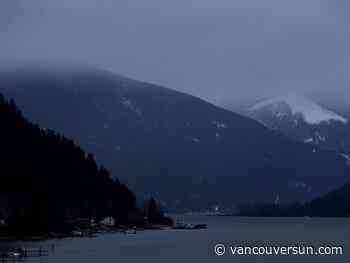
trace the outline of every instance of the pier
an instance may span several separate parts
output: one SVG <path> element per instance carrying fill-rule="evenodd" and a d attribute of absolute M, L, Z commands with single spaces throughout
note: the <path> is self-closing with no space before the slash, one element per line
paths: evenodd
<path fill-rule="evenodd" d="M 29 258 L 37 258 L 41 257 L 48 256 L 48 250 L 44 249 L 41 247 L 37 248 L 16 248 L 6 252 L 0 252 L 0 262 L 17 262 L 24 261 L 24 259 Z"/>

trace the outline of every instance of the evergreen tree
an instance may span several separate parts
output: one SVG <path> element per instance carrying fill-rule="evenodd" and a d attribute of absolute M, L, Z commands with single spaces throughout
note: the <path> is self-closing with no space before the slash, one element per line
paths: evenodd
<path fill-rule="evenodd" d="M 150 223 L 156 223 L 160 221 L 163 217 L 163 214 L 161 210 L 157 204 L 156 200 L 153 198 L 151 198 L 148 205 L 148 209 L 147 216 Z"/>
<path fill-rule="evenodd" d="M 105 167 L 98 167 L 93 154 L 86 154 L 73 140 L 68 139 L 52 130 L 43 129 L 25 119 L 13 100 L 9 102 L 0 93 L 0 119 L 1 123 L 0 136 L 0 200 L 8 204 L 8 208 L 2 211 L 11 230 L 20 233 L 37 233 L 60 229 L 69 222 L 78 218 L 101 218 L 113 215 L 120 224 L 127 225 L 132 223 L 128 221 L 128 214 L 136 212 L 136 197 L 128 188 L 117 180 L 113 180 Z"/>

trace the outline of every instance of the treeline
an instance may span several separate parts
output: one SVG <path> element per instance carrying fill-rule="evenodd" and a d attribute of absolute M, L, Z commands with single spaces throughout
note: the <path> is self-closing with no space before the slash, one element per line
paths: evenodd
<path fill-rule="evenodd" d="M 350 217 L 350 183 L 348 183 L 343 186 L 321 197 L 315 199 L 309 204 L 307 206 L 310 211 L 310 214 L 322 217 Z"/>
<path fill-rule="evenodd" d="M 97 220 L 107 217 L 114 217 L 117 224 L 124 225 L 143 224 L 144 212 L 136 207 L 136 196 L 124 184 L 112 179 L 106 168 L 97 165 L 92 154 L 87 154 L 71 140 L 51 130 L 45 129 L 26 120 L 13 101 L 7 101 L 0 93 L 0 220 L 5 220 L 8 226 L 7 231 L 24 234 L 39 233 L 45 233 L 49 231 L 64 231 L 64 228 L 70 227 L 68 222 L 72 222 L 79 218 L 93 218 Z"/>
<path fill-rule="evenodd" d="M 241 205 L 239 208 L 239 215 L 242 216 L 273 217 L 344 217 L 350 217 L 350 183 L 349 183 L 325 195 L 303 204 L 299 203 L 291 204 L 257 204 Z"/>

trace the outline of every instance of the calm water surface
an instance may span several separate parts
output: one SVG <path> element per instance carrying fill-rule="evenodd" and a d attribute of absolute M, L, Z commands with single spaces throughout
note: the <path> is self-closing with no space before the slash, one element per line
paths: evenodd
<path fill-rule="evenodd" d="M 207 223 L 209 228 L 205 230 L 167 230 L 139 232 L 135 235 L 111 234 L 100 235 L 96 238 L 82 238 L 46 241 L 37 243 L 26 243 L 27 246 L 41 246 L 50 249 L 50 256 L 45 258 L 28 260 L 25 262 L 76 263 L 133 262 L 171 263 L 200 262 L 350 262 L 350 219 L 316 219 L 302 218 L 296 219 L 219 217 L 197 216 L 181 216 L 180 218 L 189 223 Z M 325 245 L 342 246 L 344 250 L 344 256 L 234 256 L 228 252 L 223 256 L 219 257 L 214 254 L 214 247 L 218 242 L 227 245 L 250 245 L 254 246 L 265 245 L 311 245 L 316 246 Z"/>

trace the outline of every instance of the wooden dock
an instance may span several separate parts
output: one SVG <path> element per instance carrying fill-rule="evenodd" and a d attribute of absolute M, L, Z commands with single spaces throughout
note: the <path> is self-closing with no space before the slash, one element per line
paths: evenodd
<path fill-rule="evenodd" d="M 48 250 L 44 249 L 41 247 L 37 248 L 16 248 L 6 252 L 2 252 L 0 255 L 0 262 L 17 262 L 24 261 L 24 259 L 29 258 L 37 258 L 41 257 L 48 256 Z"/>

